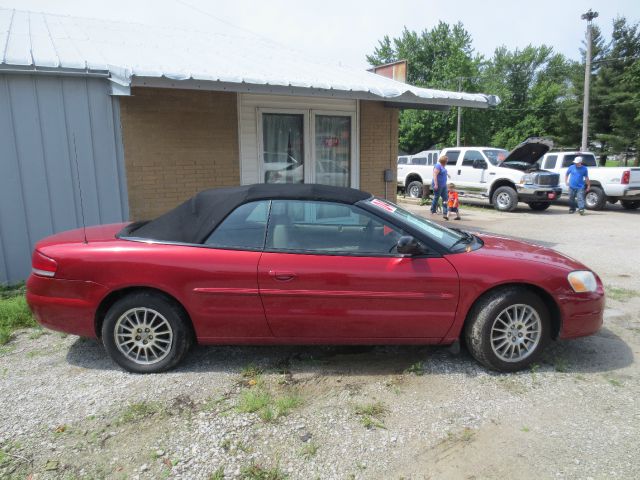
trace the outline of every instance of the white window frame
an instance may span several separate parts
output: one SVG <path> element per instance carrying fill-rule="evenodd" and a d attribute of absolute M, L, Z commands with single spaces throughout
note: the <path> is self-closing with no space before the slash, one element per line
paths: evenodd
<path fill-rule="evenodd" d="M 263 120 L 262 113 L 273 114 L 290 114 L 303 115 L 303 134 L 304 156 L 303 161 L 304 183 L 311 183 L 307 180 L 309 173 L 310 167 L 307 161 L 309 157 L 310 141 L 307 133 L 309 130 L 309 110 L 303 109 L 260 108 L 257 108 L 257 127 L 258 175 L 259 183 L 264 183 L 264 153 L 263 130 Z"/>
<path fill-rule="evenodd" d="M 317 115 L 324 116 L 341 116 L 350 118 L 351 126 L 351 157 L 349 186 L 353 188 L 359 188 L 359 144 L 358 139 L 357 112 L 353 112 L 337 110 L 281 108 L 267 108 L 257 107 L 256 112 L 257 129 L 258 177 L 260 183 L 264 183 L 264 153 L 263 130 L 263 114 L 292 114 L 303 115 L 303 122 L 304 168 L 304 183 L 314 183 L 316 175 L 315 128 L 315 119 Z"/>
<path fill-rule="evenodd" d="M 349 186 L 353 188 L 358 188 L 356 178 L 354 172 L 359 171 L 359 164 L 357 160 L 356 139 L 356 113 L 332 110 L 314 109 L 310 111 L 311 115 L 310 132 L 312 151 L 310 152 L 313 166 L 312 177 L 312 184 L 316 180 L 315 176 L 316 170 L 316 153 L 315 149 L 316 133 L 316 116 L 334 116 L 349 117 L 351 126 L 350 139 L 351 143 L 350 154 Z"/>

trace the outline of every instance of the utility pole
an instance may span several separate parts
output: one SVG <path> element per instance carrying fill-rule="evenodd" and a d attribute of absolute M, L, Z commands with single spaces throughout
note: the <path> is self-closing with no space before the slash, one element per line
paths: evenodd
<path fill-rule="evenodd" d="M 587 20 L 587 28 L 586 39 L 587 43 L 585 71 L 584 90 L 583 119 L 581 147 L 581 151 L 587 151 L 588 137 L 589 104 L 590 79 L 591 75 L 592 38 L 592 20 L 598 17 L 598 12 L 593 12 L 590 8 L 586 13 L 581 15 L 582 20 Z"/>
<path fill-rule="evenodd" d="M 462 107 L 458 106 L 457 119 L 457 129 L 456 146 L 458 147 L 460 146 L 461 128 L 461 108 Z M 462 77 L 458 77 L 458 91 L 461 92 L 462 90 Z"/>

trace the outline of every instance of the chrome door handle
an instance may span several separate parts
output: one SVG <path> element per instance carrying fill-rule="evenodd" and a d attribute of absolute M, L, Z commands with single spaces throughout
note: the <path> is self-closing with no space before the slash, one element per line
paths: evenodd
<path fill-rule="evenodd" d="M 268 274 L 276 280 L 283 281 L 288 281 L 293 280 L 296 276 L 293 272 L 283 271 L 278 271 L 270 270 Z"/>

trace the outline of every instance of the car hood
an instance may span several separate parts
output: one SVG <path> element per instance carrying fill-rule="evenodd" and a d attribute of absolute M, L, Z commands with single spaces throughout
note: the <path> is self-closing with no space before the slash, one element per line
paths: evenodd
<path fill-rule="evenodd" d="M 475 234 L 483 240 L 485 246 L 473 252 L 488 257 L 519 260 L 550 265 L 567 271 L 582 270 L 590 270 L 588 267 L 568 256 L 554 250 L 550 248 L 526 242 L 492 234 L 477 233 Z"/>
<path fill-rule="evenodd" d="M 553 148 L 553 142 L 549 139 L 538 137 L 531 137 L 526 140 L 514 148 L 507 156 L 502 163 L 503 166 L 507 166 L 512 162 L 526 163 L 533 165 L 546 153 Z"/>

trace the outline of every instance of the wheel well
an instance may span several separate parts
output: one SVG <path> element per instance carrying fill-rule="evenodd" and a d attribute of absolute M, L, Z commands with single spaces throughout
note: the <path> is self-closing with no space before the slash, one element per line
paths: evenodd
<path fill-rule="evenodd" d="M 94 322 L 95 331 L 98 338 L 101 338 L 101 332 L 104 319 L 109 309 L 120 299 L 126 296 L 134 293 L 145 292 L 161 296 L 177 306 L 183 313 L 188 322 L 187 326 L 190 330 L 192 336 L 195 340 L 195 332 L 191 318 L 184 306 L 173 296 L 161 290 L 155 288 L 134 286 L 125 288 L 111 292 L 102 300 L 96 311 Z"/>
<path fill-rule="evenodd" d="M 602 186 L 600 182 L 598 181 L 590 181 L 591 186 L 595 186 L 598 187 L 602 189 Z"/>
<path fill-rule="evenodd" d="M 515 185 L 515 184 L 508 180 L 498 180 L 492 184 L 489 194 L 489 201 L 492 205 L 493 201 L 492 199 L 495 191 L 496 190 L 501 187 L 506 186 L 507 186 L 515 190 L 516 190 Z"/>
<path fill-rule="evenodd" d="M 470 320 L 470 315 L 477 303 L 484 297 L 489 294 L 501 289 L 517 287 L 528 290 L 537 295 L 542 300 L 549 311 L 550 315 L 551 331 L 549 336 L 553 339 L 557 339 L 559 336 L 561 325 L 561 316 L 559 307 L 551 295 L 541 288 L 532 284 L 520 283 L 512 283 L 510 284 L 503 284 L 483 292 L 474 302 L 469 309 L 462 329 L 461 330 L 460 336 L 463 341 L 463 337 L 464 329 Z"/>
<path fill-rule="evenodd" d="M 423 183 L 422 178 L 417 174 L 413 173 L 408 175 L 407 176 L 405 180 L 405 187 L 408 187 L 409 184 L 414 181 L 418 181 L 422 183 Z"/>

